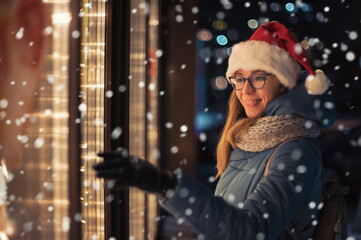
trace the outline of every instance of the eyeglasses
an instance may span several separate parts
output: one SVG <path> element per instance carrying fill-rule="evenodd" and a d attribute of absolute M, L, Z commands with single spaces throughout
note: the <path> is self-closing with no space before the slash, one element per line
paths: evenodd
<path fill-rule="evenodd" d="M 228 79 L 229 84 L 235 89 L 238 90 L 242 90 L 247 80 L 251 86 L 256 89 L 260 89 L 264 87 L 266 79 L 268 75 L 274 75 L 270 73 L 264 73 L 262 74 L 256 74 L 252 75 L 248 78 L 244 78 L 244 77 L 238 75 L 230 76 Z"/>

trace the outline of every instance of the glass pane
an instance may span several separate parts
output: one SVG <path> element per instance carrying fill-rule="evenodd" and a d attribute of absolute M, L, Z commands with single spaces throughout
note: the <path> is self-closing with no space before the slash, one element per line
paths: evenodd
<path fill-rule="evenodd" d="M 10 29 L 17 31 L 14 40 L 17 44 L 8 48 L 10 54 L 6 60 L 14 59 L 13 66 L 9 66 L 9 73 L 13 88 L 2 96 L 13 104 L 24 107 L 16 110 L 18 114 L 23 114 L 19 118 L 10 120 L 9 124 L 10 134 L 5 136 L 9 139 L 16 137 L 19 142 L 14 142 L 10 145 L 3 145 L 7 152 L 16 146 L 18 153 L 21 154 L 20 160 L 15 163 L 16 158 L 14 154 L 9 158 L 2 156 L 9 166 L 7 204 L 7 211 L 12 223 L 8 222 L 7 234 L 13 239 L 67 239 L 71 219 L 68 215 L 69 202 L 68 189 L 68 131 L 68 96 L 69 24 L 71 20 L 69 9 L 69 1 L 64 0 L 42 1 L 31 1 L 31 5 L 26 5 L 28 1 L 18 1 L 18 4 L 13 6 L 13 13 L 10 17 L 14 23 L 19 23 L 18 27 L 11 24 Z M 23 65 L 29 56 L 35 57 L 28 65 Z M 5 128 L 2 124 L 1 131 L 4 137 Z M 1 225 L 7 221 L 0 216 Z M 28 22 L 33 21 L 38 24 L 32 25 Z M 6 239 L 5 232 L 0 239 Z M 40 55 L 32 56 L 33 51 Z M 5 84 L 6 80 L 2 78 L 1 83 Z M 20 45 L 26 43 L 25 47 Z"/>

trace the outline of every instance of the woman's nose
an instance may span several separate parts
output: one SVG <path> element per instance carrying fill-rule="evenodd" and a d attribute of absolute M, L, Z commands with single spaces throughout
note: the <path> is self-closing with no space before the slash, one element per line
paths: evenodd
<path fill-rule="evenodd" d="M 253 92 L 254 90 L 254 89 L 250 84 L 248 80 L 247 81 L 246 79 L 245 84 L 242 90 L 242 94 L 249 94 Z"/>

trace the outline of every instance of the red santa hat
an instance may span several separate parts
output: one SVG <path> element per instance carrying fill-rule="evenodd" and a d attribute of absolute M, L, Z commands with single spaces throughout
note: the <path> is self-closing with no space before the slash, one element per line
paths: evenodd
<path fill-rule="evenodd" d="M 328 89 L 330 82 L 321 70 L 315 72 L 312 68 L 311 64 L 303 48 L 299 42 L 285 26 L 275 21 L 260 25 L 248 41 L 241 42 L 233 46 L 229 61 L 227 72 L 226 74 L 227 78 L 233 75 L 237 70 L 241 69 L 246 71 L 255 70 L 262 70 L 274 74 L 286 88 L 291 89 L 295 86 L 298 77 L 300 73 L 300 64 L 305 68 L 308 73 L 305 83 L 305 87 L 310 94 L 316 95 L 323 94 Z"/>

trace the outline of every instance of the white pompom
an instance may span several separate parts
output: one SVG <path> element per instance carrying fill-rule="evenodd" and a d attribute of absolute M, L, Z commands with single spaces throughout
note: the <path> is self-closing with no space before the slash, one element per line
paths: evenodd
<path fill-rule="evenodd" d="M 309 94 L 316 95 L 320 95 L 326 92 L 329 87 L 330 83 L 330 81 L 322 71 L 316 71 L 315 75 L 310 75 L 306 78 L 305 85 L 306 88 Z"/>

